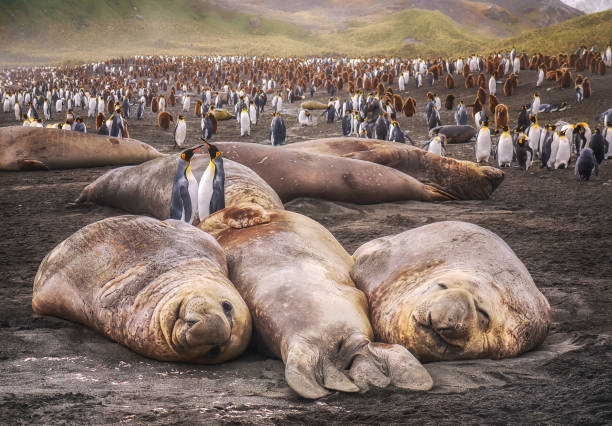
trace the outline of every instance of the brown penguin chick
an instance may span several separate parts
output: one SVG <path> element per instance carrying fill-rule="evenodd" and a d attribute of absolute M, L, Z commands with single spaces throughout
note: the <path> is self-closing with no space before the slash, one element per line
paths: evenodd
<path fill-rule="evenodd" d="M 379 97 L 383 97 L 384 95 L 385 89 L 383 83 L 379 83 L 377 87 L 377 93 Z"/>
<path fill-rule="evenodd" d="M 505 97 L 506 96 L 511 96 L 514 90 L 514 88 L 512 82 L 510 78 L 509 78 L 505 81 L 503 89 Z"/>
<path fill-rule="evenodd" d="M 415 111 L 415 101 L 412 97 L 408 97 L 405 102 L 402 109 L 403 112 L 406 117 L 411 117 L 414 115 Z"/>
<path fill-rule="evenodd" d="M 372 89 L 372 81 L 367 77 L 366 77 L 363 82 L 363 86 L 365 91 L 371 91 Z"/>
<path fill-rule="evenodd" d="M 495 109 L 494 118 L 496 129 L 500 129 L 508 126 L 508 120 L 509 114 L 507 106 L 503 104 L 498 104 Z"/>
<path fill-rule="evenodd" d="M 606 67 L 604 62 L 600 60 L 598 63 L 597 68 L 597 72 L 600 76 L 604 76 L 606 72 Z"/>
<path fill-rule="evenodd" d="M 173 116 L 167 111 L 163 111 L 158 114 L 158 126 L 165 130 L 169 130 L 170 122 L 173 122 Z"/>
<path fill-rule="evenodd" d="M 474 76 L 471 74 L 470 74 L 466 77 L 465 82 L 465 87 L 466 89 L 470 89 L 474 87 L 475 82 L 474 81 Z"/>
<path fill-rule="evenodd" d="M 590 97 L 592 92 L 591 87 L 590 79 L 588 77 L 584 77 L 582 85 L 583 85 L 583 97 L 586 98 Z"/>
<path fill-rule="evenodd" d="M 488 105 L 489 110 L 491 113 L 492 114 L 494 113 L 495 109 L 499 103 L 497 97 L 494 95 L 490 94 L 489 97 L 489 107 Z"/>
<path fill-rule="evenodd" d="M 104 114 L 100 112 L 96 117 L 96 130 L 98 130 L 102 124 L 103 123 L 106 121 Z"/>
<path fill-rule="evenodd" d="M 479 98 L 476 98 L 474 104 L 470 105 L 467 106 L 472 107 L 472 117 L 475 117 L 475 114 L 481 111 L 483 106 L 478 99 Z"/>
<path fill-rule="evenodd" d="M 564 70 L 560 83 L 562 88 L 570 88 L 571 86 L 572 80 L 572 76 L 571 72 L 567 69 Z"/>
<path fill-rule="evenodd" d="M 448 94 L 445 100 L 445 108 L 448 110 L 452 110 L 454 106 L 455 96 L 452 94 Z"/>
<path fill-rule="evenodd" d="M 157 97 L 154 97 L 151 102 L 151 110 L 153 113 L 157 113 L 159 110 L 159 106 Z"/>
<path fill-rule="evenodd" d="M 485 91 L 483 88 L 479 88 L 476 96 L 482 105 L 484 105 L 486 101 L 486 96 L 487 96 Z"/>
<path fill-rule="evenodd" d="M 477 80 L 477 84 L 480 88 L 485 89 L 486 87 L 486 81 L 485 77 L 483 73 L 480 73 Z"/>
<path fill-rule="evenodd" d="M 115 110 L 115 103 L 113 98 L 109 97 L 106 106 L 106 113 L 108 114 L 112 114 Z"/>
<path fill-rule="evenodd" d="M 394 109 L 397 111 L 401 111 L 403 107 L 404 102 L 402 98 L 399 94 L 394 94 L 393 97 L 393 101 Z"/>
<path fill-rule="evenodd" d="M 198 99 L 195 105 L 195 115 L 196 117 L 200 117 L 202 114 L 202 101 Z"/>
<path fill-rule="evenodd" d="M 577 58 L 574 65 L 576 72 L 583 72 L 584 70 L 584 62 L 582 58 Z"/>
<path fill-rule="evenodd" d="M 450 90 L 454 88 L 454 79 L 452 75 L 447 73 L 445 85 L 446 89 Z"/>
<path fill-rule="evenodd" d="M 464 78 L 468 78 L 468 75 L 471 75 L 469 66 L 466 62 L 463 67 L 462 73 L 463 73 Z"/>

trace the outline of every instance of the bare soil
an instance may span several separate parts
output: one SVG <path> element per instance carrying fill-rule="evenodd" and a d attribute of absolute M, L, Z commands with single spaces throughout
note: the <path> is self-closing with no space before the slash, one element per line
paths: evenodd
<path fill-rule="evenodd" d="M 285 207 L 309 216 L 326 226 L 350 253 L 368 240 L 441 220 L 466 220 L 490 229 L 504 238 L 520 257 L 553 307 L 553 325 L 547 341 L 538 349 L 515 359 L 497 361 L 485 360 L 427 364 L 436 385 L 430 393 L 402 392 L 396 389 L 374 390 L 364 394 L 335 394 L 318 401 L 302 400 L 286 386 L 282 362 L 266 358 L 251 350 L 237 360 L 217 366 L 197 366 L 148 360 L 78 324 L 33 314 L 31 307 L 32 282 L 42 258 L 57 244 L 84 225 L 124 212 L 110 208 L 72 203 L 84 186 L 111 168 L 101 168 L 40 172 L 0 172 L 0 423 L 85 424 L 127 423 L 146 424 L 243 423 L 402 423 L 428 424 L 453 423 L 565 423 L 612 424 L 612 315 L 612 231 L 609 220 L 612 209 L 612 160 L 601 165 L 600 176 L 588 182 L 577 181 L 572 170 L 549 171 L 536 165 L 526 172 L 514 167 L 504 170 L 507 178 L 489 200 L 439 203 L 402 202 L 365 206 L 298 198 Z M 541 117 L 543 123 L 560 119 L 572 122 L 587 121 L 594 127 L 596 114 L 612 106 L 612 76 L 590 76 L 593 84 L 593 96 L 577 106 L 573 102 L 573 89 L 563 90 L 550 81 L 540 91 L 543 102 L 569 101 L 569 110 Z M 172 134 L 156 127 L 156 117 L 148 111 L 143 121 L 129 120 L 131 135 L 166 152 L 172 152 Z M 340 123 L 329 125 L 323 122 L 308 128 L 297 127 L 296 103 L 286 109 L 289 142 L 340 134 Z M 420 145 L 427 140 L 424 111 L 427 86 L 417 90 L 411 82 L 408 87 L 418 104 L 418 114 L 412 118 L 401 117 L 400 123 Z M 536 86 L 534 72 L 520 72 L 521 85 L 512 97 L 498 96 L 510 108 L 513 125 L 521 104 L 529 103 Z M 221 123 L 215 140 L 241 140 L 235 120 Z M 268 133 L 271 112 L 267 111 L 247 141 L 263 143 Z M 473 142 L 449 147 L 451 157 L 474 160 Z M 199 123 L 192 111 L 187 112 L 188 136 L 195 144 L 199 139 Z M 463 89 L 463 77 L 458 77 L 454 94 L 471 104 L 475 90 Z M 0 126 L 14 125 L 12 114 L 0 114 Z M 447 92 L 439 82 L 432 90 L 440 93 L 443 102 Z M 452 113 L 443 111 L 442 123 L 452 124 Z M 325 94 L 315 96 L 324 102 Z M 95 123 L 87 119 L 90 130 Z"/>

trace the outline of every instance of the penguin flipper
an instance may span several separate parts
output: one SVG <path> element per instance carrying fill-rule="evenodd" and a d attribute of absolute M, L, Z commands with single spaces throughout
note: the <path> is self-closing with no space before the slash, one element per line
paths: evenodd
<path fill-rule="evenodd" d="M 188 188 L 186 185 L 181 185 L 180 190 L 180 197 L 182 201 L 183 205 L 183 209 L 185 214 L 185 220 L 187 223 L 191 223 L 191 215 L 192 209 L 191 200 Z"/>

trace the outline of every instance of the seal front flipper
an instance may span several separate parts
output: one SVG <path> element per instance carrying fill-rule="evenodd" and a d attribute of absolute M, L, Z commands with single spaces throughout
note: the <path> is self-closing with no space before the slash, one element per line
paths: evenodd
<path fill-rule="evenodd" d="M 226 208 L 206 217 L 198 226 L 201 229 L 215 237 L 225 230 L 232 229 L 240 229 L 270 222 L 270 215 L 265 209 L 257 204 L 244 202 L 232 207 Z"/>

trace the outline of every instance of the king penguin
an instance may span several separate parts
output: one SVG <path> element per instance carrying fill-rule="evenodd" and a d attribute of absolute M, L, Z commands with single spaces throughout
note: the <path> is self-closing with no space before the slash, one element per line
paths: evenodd
<path fill-rule="evenodd" d="M 198 190 L 198 184 L 191 170 L 190 163 L 193 155 L 205 145 L 200 145 L 186 150 L 181 153 L 180 157 L 174 178 L 171 198 L 170 215 L 171 219 L 181 220 L 191 224 L 194 218 L 197 204 Z"/>
<path fill-rule="evenodd" d="M 222 156 L 216 147 L 204 141 L 210 156 L 210 163 L 200 179 L 197 195 L 198 205 L 198 212 L 200 221 L 204 220 L 207 216 L 225 208 L 225 176 Z"/>
<path fill-rule="evenodd" d="M 186 123 L 183 115 L 179 115 L 177 122 L 175 126 L 174 135 L 174 142 L 175 146 L 181 148 L 185 142 L 186 134 Z"/>

